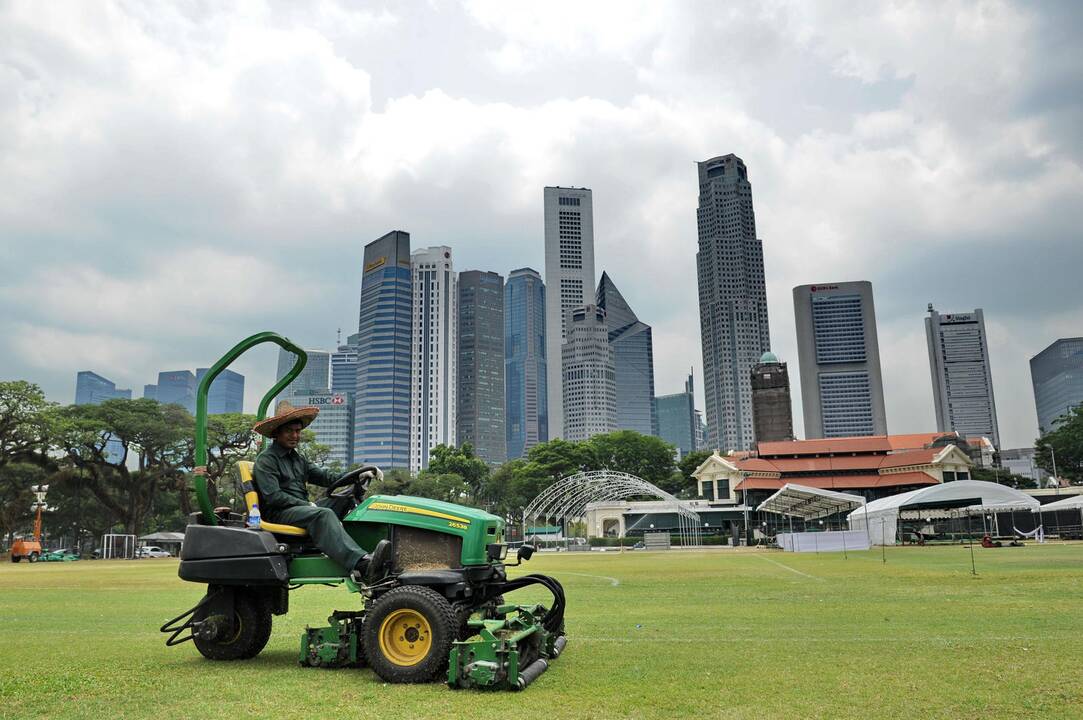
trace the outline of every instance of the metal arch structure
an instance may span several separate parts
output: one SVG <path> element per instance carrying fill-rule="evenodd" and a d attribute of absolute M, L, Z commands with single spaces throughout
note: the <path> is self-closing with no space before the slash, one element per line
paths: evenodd
<path fill-rule="evenodd" d="M 582 472 L 562 478 L 544 491 L 524 509 L 524 524 L 536 525 L 539 520 L 557 519 L 566 528 L 571 521 L 585 518 L 587 505 L 594 502 L 607 502 L 638 496 L 648 496 L 666 501 L 677 515 L 681 544 L 685 546 L 701 544 L 700 516 L 687 502 L 682 501 L 651 483 L 633 475 L 607 470 Z"/>

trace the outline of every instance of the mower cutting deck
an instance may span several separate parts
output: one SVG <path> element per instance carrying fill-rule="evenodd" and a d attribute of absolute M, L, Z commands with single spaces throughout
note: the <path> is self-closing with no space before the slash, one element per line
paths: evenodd
<path fill-rule="evenodd" d="M 473 508 L 410 496 L 369 496 L 342 520 L 346 530 L 362 548 L 372 551 L 380 542 L 390 543 L 391 559 L 385 568 L 371 567 L 366 578 L 345 570 L 313 546 L 303 529 L 267 523 L 256 529 L 246 527 L 245 516 L 213 512 L 205 478 L 196 476 L 196 493 L 200 508 L 186 530 L 179 572 L 181 579 L 208 584 L 207 593 L 195 607 L 161 626 L 170 646 L 192 640 L 201 654 L 216 661 L 256 657 L 269 640 L 273 616 L 288 612 L 289 594 L 310 584 L 340 585 L 361 597 L 358 609 L 332 612 L 325 627 L 307 628 L 300 642 L 299 663 L 314 667 L 369 667 L 386 682 L 446 681 L 450 687 L 523 689 L 540 676 L 565 647 L 563 587 L 554 579 L 540 574 L 507 579 L 503 519 Z M 214 378 L 244 351 L 262 342 L 274 342 L 298 356 L 293 369 L 264 396 L 257 415 L 262 420 L 272 399 L 299 374 L 307 359 L 303 350 L 275 333 L 260 333 L 239 343 L 204 375 L 197 390 L 196 465 L 206 465 L 206 395 Z M 375 467 L 362 467 L 343 476 L 327 492 L 362 497 L 369 481 L 382 475 Z M 551 606 L 507 604 L 504 595 L 531 585 L 544 586 L 554 598 Z M 238 463 L 249 508 L 259 500 L 248 463 Z M 534 548 L 522 545 L 512 566 L 529 559 Z"/>

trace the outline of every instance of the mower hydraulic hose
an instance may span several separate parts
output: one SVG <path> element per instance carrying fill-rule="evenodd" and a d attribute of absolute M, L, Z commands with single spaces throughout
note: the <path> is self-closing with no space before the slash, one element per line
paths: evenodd
<path fill-rule="evenodd" d="M 542 625 L 549 633 L 558 633 L 562 630 L 565 607 L 565 598 L 562 585 L 552 577 L 538 574 L 531 574 L 505 582 L 502 586 L 502 592 L 509 592 L 533 585 L 541 585 L 551 592 L 554 598 L 553 605 L 542 620 Z"/>

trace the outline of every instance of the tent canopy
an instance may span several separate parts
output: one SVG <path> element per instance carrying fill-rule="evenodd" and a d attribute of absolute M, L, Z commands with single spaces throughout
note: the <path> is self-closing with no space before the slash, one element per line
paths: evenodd
<path fill-rule="evenodd" d="M 157 532 L 150 534 L 141 536 L 138 538 L 140 542 L 177 543 L 181 543 L 184 539 L 184 533 L 174 532 Z"/>
<path fill-rule="evenodd" d="M 1064 510 L 1083 510 L 1083 495 L 1074 495 L 1039 507 L 1040 512 Z"/>
<path fill-rule="evenodd" d="M 798 517 L 808 520 L 826 517 L 841 512 L 845 512 L 864 505 L 864 499 L 857 496 L 835 491 L 788 483 L 758 506 L 757 510 Z"/>
<path fill-rule="evenodd" d="M 923 517 L 950 517 L 962 514 L 971 514 L 989 511 L 998 512 L 1016 510 L 1034 511 L 1040 506 L 1036 499 L 1016 489 L 990 482 L 971 480 L 961 480 L 939 484 L 876 500 L 869 503 L 863 508 L 850 514 L 852 519 L 858 516 L 874 518 L 879 515 L 897 515 L 912 514 Z"/>

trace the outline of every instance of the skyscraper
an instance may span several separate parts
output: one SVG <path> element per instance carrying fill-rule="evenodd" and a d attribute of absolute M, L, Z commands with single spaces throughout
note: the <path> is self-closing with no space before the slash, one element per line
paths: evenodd
<path fill-rule="evenodd" d="M 77 375 L 75 398 L 75 405 L 94 404 L 99 404 L 105 400 L 119 398 L 131 400 L 131 389 L 117 389 L 115 383 L 91 371 L 79 371 Z"/>
<path fill-rule="evenodd" d="M 592 193 L 590 189 L 582 188 L 544 187 L 545 264 L 547 349 L 548 432 L 550 438 L 564 437 L 563 426 L 564 420 L 561 365 L 562 347 L 566 337 L 566 314 L 572 310 L 594 302 L 593 291 L 595 286 Z"/>
<path fill-rule="evenodd" d="M 91 371 L 82 371 L 77 373 L 75 400 L 76 405 L 90 404 L 95 405 L 109 399 L 122 399 L 131 400 L 131 389 L 117 389 L 113 382 Z M 124 447 L 121 441 L 116 439 L 108 439 L 105 446 L 105 454 L 108 460 L 114 463 L 119 463 L 124 456 Z"/>
<path fill-rule="evenodd" d="M 393 231 L 365 246 L 359 317 L 356 390 L 354 414 L 354 444 L 352 462 L 374 464 L 384 469 L 410 467 L 412 301 L 409 233 Z"/>
<path fill-rule="evenodd" d="M 196 377 L 190 370 L 162 371 L 158 376 L 156 398 L 159 403 L 166 404 L 178 404 L 182 406 L 194 415 L 195 409 Z"/>
<path fill-rule="evenodd" d="M 494 272 L 466 271 L 458 275 L 458 361 L 456 436 L 458 444 L 471 443 L 478 457 L 491 464 L 501 464 L 507 460 L 505 417 L 504 280 Z"/>
<path fill-rule="evenodd" d="M 523 457 L 529 449 L 539 443 L 548 441 L 547 349 L 546 332 L 546 290 L 540 275 L 534 269 L 522 268 L 510 272 L 504 291 L 506 441 L 508 459 Z"/>
<path fill-rule="evenodd" d="M 658 436 L 676 447 L 678 458 L 682 458 L 697 449 L 696 438 L 698 421 L 694 407 L 693 378 L 691 372 L 685 383 L 683 392 L 669 395 L 658 396 L 655 403 L 659 429 Z"/>
<path fill-rule="evenodd" d="M 565 419 L 565 439 L 569 441 L 585 441 L 596 435 L 616 431 L 616 376 L 604 310 L 594 305 L 586 305 L 569 311 L 566 326 L 566 340 L 562 348 L 563 380 L 562 384 Z"/>
<path fill-rule="evenodd" d="M 633 430 L 646 435 L 658 435 L 658 426 L 654 402 L 653 346 L 651 327 L 639 320 L 608 275 L 603 271 L 596 293 L 596 305 L 604 310 L 615 369 L 616 397 L 616 429 Z"/>
<path fill-rule="evenodd" d="M 212 383 L 208 391 L 207 410 L 208 414 L 243 413 L 244 381 L 244 376 L 227 368 L 221 371 Z M 197 368 L 196 375 L 197 386 L 207 372 L 210 368 Z"/>
<path fill-rule="evenodd" d="M 324 350 L 312 349 L 304 349 L 308 360 L 301 372 L 280 394 L 279 399 L 284 399 L 289 395 L 298 395 L 307 393 L 311 391 L 321 391 L 329 389 L 330 375 L 330 353 Z M 281 380 L 292 368 L 296 360 L 296 355 L 280 347 L 278 356 L 276 380 Z"/>
<path fill-rule="evenodd" d="M 886 418 L 874 307 L 871 282 L 860 281 L 795 287 L 793 291 L 805 434 L 807 439 L 887 434 Z"/>
<path fill-rule="evenodd" d="M 328 461 L 337 465 L 340 471 L 345 471 L 352 462 L 352 449 L 353 427 L 352 409 L 349 404 L 345 393 L 337 393 L 325 388 L 321 390 L 307 390 L 285 394 L 281 398 L 295 407 L 313 406 L 319 408 L 320 412 L 307 429 L 313 432 L 317 443 L 327 446 L 330 450 Z"/>
<path fill-rule="evenodd" d="M 987 436 L 996 448 L 1000 449 L 1000 442 L 983 312 L 980 308 L 968 313 L 939 314 L 930 302 L 928 306 L 929 316 L 925 320 L 937 426 L 938 432 L 955 431 L 970 437 Z"/>
<path fill-rule="evenodd" d="M 794 440 L 790 387 L 787 364 L 780 362 L 773 352 L 765 352 L 751 372 L 752 402 L 756 442 L 768 442 L 790 440 Z"/>
<path fill-rule="evenodd" d="M 410 470 L 415 473 L 428 467 L 430 450 L 440 444 L 456 446 L 457 372 L 457 280 L 453 267 L 450 247 L 438 246 L 414 251 L 411 256 L 413 292 L 413 314 L 410 437 Z"/>
<path fill-rule="evenodd" d="M 1040 434 L 1045 434 L 1055 429 L 1056 421 L 1083 403 L 1083 336 L 1058 340 L 1029 360 Z"/>
<path fill-rule="evenodd" d="M 699 190 L 697 217 L 699 245 L 697 266 L 708 442 L 721 451 L 751 449 L 754 440 L 750 379 L 751 368 L 770 346 L 762 247 L 762 241 L 757 237 L 751 190 L 744 161 L 732 154 L 698 162 Z"/>
<path fill-rule="evenodd" d="M 330 365 L 331 381 L 330 388 L 333 393 L 346 393 L 352 397 L 356 389 L 357 364 L 359 345 L 359 334 L 349 335 L 345 344 L 339 344 L 337 350 L 330 355 Z"/>

